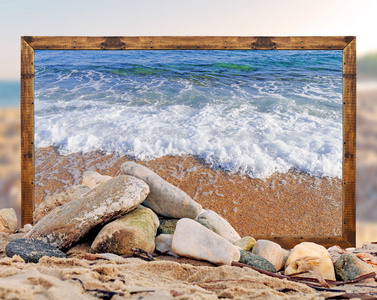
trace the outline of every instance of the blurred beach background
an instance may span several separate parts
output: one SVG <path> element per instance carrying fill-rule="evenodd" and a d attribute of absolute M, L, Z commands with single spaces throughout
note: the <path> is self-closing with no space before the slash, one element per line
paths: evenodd
<path fill-rule="evenodd" d="M 274 0 L 260 1 L 171 1 L 163 0 L 156 3 L 152 1 L 107 1 L 106 5 L 100 1 L 66 1 L 64 5 L 40 0 L 31 2 L 25 1 L 1 1 L 0 6 L 0 28 L 5 29 L 0 49 L 0 208 L 9 207 L 15 208 L 20 218 L 20 87 L 19 79 L 20 55 L 20 37 L 30 35 L 105 35 L 109 36 L 124 35 L 234 35 L 257 36 L 330 35 L 357 35 L 357 79 L 357 99 L 358 103 L 357 120 L 357 244 L 361 245 L 363 241 L 377 241 L 377 41 L 373 38 L 374 32 L 373 21 L 377 5 L 377 1 L 305 1 L 298 3 L 294 1 L 278 1 Z"/>

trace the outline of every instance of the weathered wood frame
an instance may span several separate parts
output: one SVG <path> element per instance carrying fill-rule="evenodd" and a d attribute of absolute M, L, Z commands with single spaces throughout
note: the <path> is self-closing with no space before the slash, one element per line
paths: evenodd
<path fill-rule="evenodd" d="M 355 247 L 356 177 L 356 38 L 352 36 L 322 37 L 248 37 L 226 36 L 167 36 L 115 37 L 68 37 L 46 36 L 26 36 L 21 38 L 21 179 L 22 199 L 21 203 L 22 219 L 22 224 L 32 223 L 34 207 L 34 80 L 34 50 L 312 50 L 343 50 L 343 56 L 343 192 L 342 236 L 256 236 L 257 239 L 263 238 L 275 241 L 286 248 L 290 248 L 299 243 L 305 241 L 315 242 L 328 247 L 335 244 L 345 247 Z"/>

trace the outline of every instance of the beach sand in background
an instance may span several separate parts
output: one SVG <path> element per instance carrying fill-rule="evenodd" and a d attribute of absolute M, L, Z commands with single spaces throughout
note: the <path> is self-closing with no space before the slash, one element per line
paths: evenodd
<path fill-rule="evenodd" d="M 137 163 L 144 165 L 154 171 L 164 179 L 184 191 L 206 209 L 210 209 L 218 213 L 230 222 L 241 236 L 250 235 L 305 235 L 338 236 L 342 234 L 342 191 L 341 178 L 317 178 L 294 172 L 290 172 L 283 174 L 275 174 L 266 179 L 255 179 L 214 169 L 196 157 L 190 156 L 165 156 L 148 161 L 137 161 Z M 36 187 L 36 204 L 40 203 L 47 196 L 59 193 L 69 186 L 81 183 L 83 172 L 93 169 L 103 175 L 115 176 L 121 174 L 120 169 L 121 164 L 126 161 L 132 161 L 131 157 L 112 155 L 104 155 L 99 152 L 77 153 L 64 156 L 59 154 L 56 148 L 49 147 L 36 149 L 36 173 L 35 177 Z"/>
<path fill-rule="evenodd" d="M 0 109 L 0 208 L 12 207 L 16 210 L 19 221 L 19 227 L 21 216 L 20 212 L 21 202 L 21 173 L 20 175 L 21 161 L 20 134 L 20 110 L 17 108 L 8 108 L 4 109 Z"/>

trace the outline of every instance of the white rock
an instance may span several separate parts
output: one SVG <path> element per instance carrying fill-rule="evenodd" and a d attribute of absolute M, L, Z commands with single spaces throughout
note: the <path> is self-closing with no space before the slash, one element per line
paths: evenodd
<path fill-rule="evenodd" d="M 10 233 L 8 234 L 14 233 L 16 229 L 17 231 L 17 226 L 18 222 L 16 214 L 13 208 L 5 208 L 0 210 L 0 232 Z"/>
<path fill-rule="evenodd" d="M 331 261 L 331 257 L 329 253 L 326 248 L 320 245 L 310 242 L 302 242 L 294 247 L 291 252 L 287 260 L 285 265 L 286 267 L 293 262 L 298 259 L 305 256 L 317 256 L 330 259 Z"/>
<path fill-rule="evenodd" d="M 134 176 L 143 180 L 150 186 L 150 193 L 143 204 L 150 208 L 158 214 L 166 217 L 177 218 L 193 218 L 197 217 L 202 207 L 181 190 L 163 179 L 158 175 L 149 169 L 133 162 L 126 162 L 121 165 L 121 170 L 123 174 Z"/>
<path fill-rule="evenodd" d="M 286 268 L 285 271 L 285 275 L 289 275 L 307 271 L 313 271 L 319 275 L 324 279 L 335 280 L 335 273 L 333 264 L 331 259 L 318 256 L 305 256 L 291 262 Z M 313 277 L 309 274 L 305 274 L 302 276 Z"/>
<path fill-rule="evenodd" d="M 280 245 L 274 242 L 267 240 L 258 240 L 254 246 L 252 250 L 252 253 L 260 256 L 266 259 L 267 260 L 275 267 L 276 271 L 278 271 L 283 268 L 284 264 L 284 257 L 282 251 L 282 249 Z"/>
<path fill-rule="evenodd" d="M 193 220 L 187 218 L 183 218 L 177 222 L 177 224 L 172 243 L 172 251 L 178 255 L 196 259 L 208 261 L 218 265 L 230 265 L 232 261 L 238 262 L 240 258 L 240 253 L 239 249 L 227 240 Z"/>
<path fill-rule="evenodd" d="M 83 177 L 83 185 L 86 185 L 93 189 L 102 184 L 106 182 L 112 178 L 111 176 L 103 175 L 102 175 L 97 172 L 89 170 L 89 171 L 84 172 Z"/>
<path fill-rule="evenodd" d="M 36 223 L 43 217 L 49 213 L 54 209 L 64 204 L 79 198 L 90 191 L 92 191 L 90 187 L 86 185 L 77 185 L 69 187 L 65 191 L 59 194 L 50 196 L 48 197 L 42 202 L 37 206 L 33 213 L 33 218 L 34 224 Z"/>
<path fill-rule="evenodd" d="M 25 231 L 27 231 L 31 230 L 33 226 L 30 224 L 25 224 L 24 227 Z"/>
<path fill-rule="evenodd" d="M 155 240 L 156 246 L 156 250 L 164 254 L 167 254 L 173 256 L 178 257 L 172 250 L 172 243 L 173 235 L 171 234 L 161 234 L 157 236 Z"/>
<path fill-rule="evenodd" d="M 232 243 L 234 243 L 240 240 L 241 238 L 239 235 L 231 225 L 222 217 L 215 212 L 211 210 L 207 210 L 197 216 L 196 220 L 200 223 L 213 231 Z"/>

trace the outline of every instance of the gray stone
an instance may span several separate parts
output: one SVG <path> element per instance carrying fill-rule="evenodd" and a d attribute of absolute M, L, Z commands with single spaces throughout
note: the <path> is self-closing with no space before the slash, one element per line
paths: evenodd
<path fill-rule="evenodd" d="M 284 257 L 283 255 L 281 246 L 278 244 L 268 240 L 258 240 L 254 246 L 252 250 L 252 253 L 264 258 L 270 262 L 275 268 L 278 271 L 283 268 L 284 264 Z"/>
<path fill-rule="evenodd" d="M 152 210 L 148 208 L 139 206 L 139 207 L 116 220 L 111 222 L 104 226 L 92 243 L 91 250 L 92 253 L 102 252 L 103 253 L 113 253 L 119 255 L 132 255 L 132 251 L 131 248 L 139 248 L 147 252 L 152 253 L 155 248 L 155 235 L 154 214 Z"/>
<path fill-rule="evenodd" d="M 148 184 L 150 188 L 150 193 L 143 204 L 150 208 L 159 215 L 172 218 L 193 218 L 197 217 L 201 209 L 201 205 L 192 200 L 189 196 L 178 188 L 164 180 L 158 175 L 149 169 L 133 162 L 126 162 L 121 165 L 121 170 L 123 174 L 134 176 L 140 178 Z"/>
<path fill-rule="evenodd" d="M 203 225 L 218 234 L 232 243 L 234 243 L 242 238 L 239 235 L 231 225 L 222 217 L 215 212 L 210 210 L 206 210 L 197 217 L 196 220 Z"/>
<path fill-rule="evenodd" d="M 163 254 L 167 254 L 169 255 L 178 257 L 172 250 L 172 243 L 173 235 L 171 234 L 161 234 L 157 236 L 155 240 L 156 246 L 156 250 L 162 253 Z"/>
<path fill-rule="evenodd" d="M 230 265 L 234 261 L 238 261 L 240 257 L 240 253 L 238 248 L 222 237 L 191 219 L 183 218 L 178 221 L 172 242 L 172 249 L 175 254 L 182 256 L 211 262 L 218 265 Z"/>
<path fill-rule="evenodd" d="M 339 258 L 335 265 L 335 270 L 336 274 L 341 280 L 346 281 L 354 279 L 359 276 L 374 272 L 374 268 L 358 258 L 352 254 L 342 254 Z"/>
<path fill-rule="evenodd" d="M 157 231 L 157 234 L 174 234 L 176 227 L 176 225 L 179 220 L 180 219 L 167 219 L 161 218 L 160 221 L 160 225 Z"/>
<path fill-rule="evenodd" d="M 33 213 L 33 220 L 35 224 L 43 217 L 49 213 L 55 208 L 79 198 L 90 191 L 91 191 L 91 188 L 85 185 L 77 185 L 69 187 L 65 191 L 59 194 L 47 197 L 46 199 L 37 206 Z"/>
<path fill-rule="evenodd" d="M 256 268 L 271 272 L 276 273 L 276 270 L 274 266 L 267 260 L 266 259 L 252 253 L 248 251 L 240 250 L 239 249 L 241 256 L 240 254 L 240 258 L 239 262 L 245 264 L 249 265 Z"/>
<path fill-rule="evenodd" d="M 4 232 L 10 234 L 16 231 L 18 222 L 16 214 L 13 208 L 5 208 L 0 210 L 0 232 Z"/>
<path fill-rule="evenodd" d="M 31 239 L 25 238 L 15 239 L 8 243 L 5 249 L 6 254 L 8 257 L 12 257 L 15 255 L 19 255 L 25 262 L 29 262 L 38 263 L 39 259 L 44 256 L 63 258 L 67 258 L 66 254 L 58 249 L 48 244 L 37 239 L 29 238 Z"/>
<path fill-rule="evenodd" d="M 247 251 L 251 251 L 254 246 L 256 242 L 256 241 L 253 237 L 249 236 L 245 236 L 234 243 L 234 245 L 239 247 L 243 250 Z"/>
<path fill-rule="evenodd" d="M 80 198 L 65 204 L 60 207 L 56 208 L 50 213 L 44 217 L 27 233 L 25 237 L 30 238 L 38 238 L 57 246 L 61 249 L 66 249 L 76 243 L 90 231 L 94 227 L 98 225 L 104 224 L 121 216 L 135 208 L 144 201 L 149 192 L 149 188 L 147 184 L 140 179 L 130 176 L 121 175 L 110 180 L 94 189 Z"/>
<path fill-rule="evenodd" d="M 83 184 L 88 186 L 92 189 L 95 188 L 111 179 L 112 178 L 111 176 L 103 175 L 102 175 L 97 172 L 91 170 L 89 171 L 84 172 L 83 177 Z"/>

